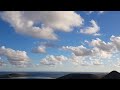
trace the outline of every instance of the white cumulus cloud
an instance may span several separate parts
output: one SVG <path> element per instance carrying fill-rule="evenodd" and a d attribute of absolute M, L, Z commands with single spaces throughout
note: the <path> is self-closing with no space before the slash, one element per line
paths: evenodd
<path fill-rule="evenodd" d="M 7 64 L 2 60 L 0 58 L 0 66 L 5 66 Z"/>
<path fill-rule="evenodd" d="M 83 29 L 80 30 L 80 33 L 91 35 L 98 36 L 96 35 L 101 35 L 96 32 L 100 31 L 100 28 L 94 20 L 91 20 L 90 22 L 92 25 Z"/>
<path fill-rule="evenodd" d="M 76 56 L 73 52 L 71 56 L 69 59 L 69 62 L 70 60 L 73 64 L 77 65 L 80 65 L 83 61 L 83 57 L 79 56 Z"/>
<path fill-rule="evenodd" d="M 62 64 L 62 62 L 66 61 L 67 59 L 68 61 L 68 58 L 62 55 L 59 56 L 49 55 L 47 56 L 40 61 L 41 64 L 47 65 L 51 65 Z"/>
<path fill-rule="evenodd" d="M 96 12 L 99 14 L 102 14 L 106 11 L 88 11 L 88 15 L 89 14 Z"/>
<path fill-rule="evenodd" d="M 39 46 L 37 47 L 32 49 L 32 52 L 35 53 L 46 53 L 46 47 L 44 46 Z"/>
<path fill-rule="evenodd" d="M 74 27 L 78 27 L 82 25 L 84 20 L 80 15 L 73 11 L 5 11 L 1 13 L 1 15 L 2 19 L 9 23 L 10 23 L 10 25 L 14 28 L 17 33 L 19 33 L 31 36 L 36 38 L 49 39 L 54 40 L 58 39 L 58 38 L 54 31 L 58 30 L 61 31 L 68 32 L 72 31 L 73 26 Z"/>
<path fill-rule="evenodd" d="M 0 47 L 0 56 L 5 56 L 9 62 L 13 65 L 19 65 L 17 66 L 22 65 L 24 65 L 28 63 L 30 61 L 29 57 L 28 57 L 26 52 L 24 51 L 20 51 L 18 50 L 16 51 L 10 48 L 5 48 L 7 47 L 4 46 Z"/>
<path fill-rule="evenodd" d="M 92 40 L 90 43 L 91 46 L 96 47 L 101 50 L 108 52 L 111 52 L 112 51 L 114 47 L 112 43 L 109 42 L 107 43 L 98 38 L 96 40 Z"/>
<path fill-rule="evenodd" d="M 47 52 L 47 48 L 58 48 L 60 46 L 58 45 L 53 42 L 47 42 L 43 41 L 45 42 L 36 42 L 37 47 L 36 45 L 36 47 L 32 49 L 32 53 L 40 53 L 43 54 L 41 53 L 46 54 Z"/>
<path fill-rule="evenodd" d="M 43 46 L 47 48 L 58 48 L 60 46 L 55 43 L 57 42 L 53 42 L 49 41 L 51 42 L 37 42 L 38 47 L 39 46 Z"/>
<path fill-rule="evenodd" d="M 115 47 L 111 42 L 107 42 L 107 43 L 98 38 L 94 40 L 93 40 L 88 44 L 93 47 L 92 51 L 93 55 L 97 55 L 99 57 L 106 58 L 110 58 L 114 52 L 115 48 Z"/>
<path fill-rule="evenodd" d="M 71 46 L 63 46 L 62 49 L 65 50 L 71 51 L 77 56 L 86 56 L 91 55 L 91 51 L 92 50 L 88 49 L 82 45 L 80 46 L 75 46 L 77 47 Z"/>
<path fill-rule="evenodd" d="M 85 40 L 86 44 L 92 48 L 87 48 L 82 45 L 78 46 L 62 46 L 62 49 L 66 51 L 67 49 L 67 51 L 71 51 L 73 53 L 77 56 L 88 57 L 97 57 L 101 59 L 104 58 L 109 58 L 119 51 L 120 51 L 120 37 L 115 36 L 111 36 L 110 38 L 110 42 L 106 42 L 98 38 L 94 39 L 91 41 L 89 41 Z"/>
<path fill-rule="evenodd" d="M 104 13 L 106 11 L 99 11 L 100 14 Z"/>
<path fill-rule="evenodd" d="M 115 45 L 117 50 L 120 51 L 120 36 L 116 36 L 112 35 L 110 39 L 113 44 L 114 45 Z"/>
<path fill-rule="evenodd" d="M 112 36 L 111 35 L 110 40 L 109 42 L 106 42 L 98 38 L 94 39 L 90 41 L 85 40 L 86 43 L 89 47 L 88 48 L 82 45 L 76 46 L 62 46 L 61 49 L 66 51 L 70 51 L 71 53 L 72 54 L 68 57 L 64 56 L 63 55 L 59 56 L 50 55 L 46 57 L 41 60 L 41 63 L 47 65 L 55 65 L 59 63 L 60 64 L 64 61 L 68 60 L 68 62 L 71 62 L 76 65 L 86 66 L 93 65 L 105 65 L 104 59 L 105 60 L 109 62 L 110 59 L 111 61 L 113 57 L 119 53 L 120 49 L 120 37 L 118 36 Z M 113 65 L 112 62 L 111 64 Z"/>
<path fill-rule="evenodd" d="M 94 59 L 90 62 L 94 65 L 103 65 L 103 62 L 99 59 Z"/>

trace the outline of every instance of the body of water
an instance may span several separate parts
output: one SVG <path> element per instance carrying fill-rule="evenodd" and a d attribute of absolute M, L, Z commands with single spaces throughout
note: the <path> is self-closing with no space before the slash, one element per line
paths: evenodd
<path fill-rule="evenodd" d="M 73 73 L 73 72 L 0 72 L 0 79 L 6 79 L 7 78 L 7 79 L 55 79 L 59 77 L 60 77 L 68 74 Z M 92 73 L 92 74 L 99 74 L 99 73 Z M 74 72 L 75 73 L 75 72 Z M 81 73 L 81 72 L 80 72 Z"/>

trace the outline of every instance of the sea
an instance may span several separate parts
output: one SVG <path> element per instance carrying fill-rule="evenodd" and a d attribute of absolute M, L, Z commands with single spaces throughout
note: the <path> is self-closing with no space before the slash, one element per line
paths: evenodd
<path fill-rule="evenodd" d="M 75 72 L 0 72 L 0 79 L 55 79 L 63 76 L 71 73 L 77 73 Z M 93 73 L 89 72 L 92 74 L 98 74 L 93 72 L 91 72 Z M 85 72 L 81 72 L 79 73 L 83 73 Z"/>
<path fill-rule="evenodd" d="M 69 74 L 71 72 L 0 72 L 0 76 L 3 76 L 1 77 L 0 78 L 1 79 L 55 79 L 62 76 Z"/>

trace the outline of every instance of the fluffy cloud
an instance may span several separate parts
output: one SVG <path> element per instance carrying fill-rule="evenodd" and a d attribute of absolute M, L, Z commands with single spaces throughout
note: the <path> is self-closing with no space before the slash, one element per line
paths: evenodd
<path fill-rule="evenodd" d="M 103 65 L 103 63 L 99 60 L 95 60 L 91 63 L 94 65 Z"/>
<path fill-rule="evenodd" d="M 110 58 L 111 57 L 113 52 L 110 52 L 104 51 L 96 47 L 92 49 L 92 55 L 95 56 L 96 56 L 102 59 L 105 58 Z"/>
<path fill-rule="evenodd" d="M 92 51 L 93 55 L 97 55 L 98 57 L 105 58 L 110 58 L 114 52 L 113 52 L 115 49 L 114 45 L 110 42 L 107 43 L 98 38 L 95 40 L 93 40 L 88 44 L 93 47 Z"/>
<path fill-rule="evenodd" d="M 89 14 L 93 13 L 95 11 L 88 11 Z"/>
<path fill-rule="evenodd" d="M 101 58 L 101 59 L 104 58 L 109 58 L 115 53 L 119 51 L 120 51 L 120 37 L 111 36 L 110 38 L 110 42 L 107 42 L 107 43 L 98 38 L 94 39 L 90 42 L 86 40 L 85 41 L 88 45 L 92 46 L 90 49 L 83 46 L 82 45 L 78 46 L 63 46 L 62 49 L 65 50 L 70 51 L 76 55 L 76 56 L 89 57 L 94 57 L 92 56 L 96 57 L 94 56 Z"/>
<path fill-rule="evenodd" d="M 4 11 L 6 12 L 2 12 L 1 15 L 2 19 L 6 21 L 14 28 L 17 33 L 19 33 L 31 36 L 36 38 L 40 38 L 47 39 L 55 40 L 57 39 L 57 35 L 53 32 L 56 30 L 67 32 L 73 31 L 72 30 L 72 28 L 75 27 L 80 26 L 82 25 L 84 20 L 83 19 L 82 17 L 75 12 L 73 11 Z"/>
<path fill-rule="evenodd" d="M 46 47 L 44 46 L 39 46 L 37 47 L 32 49 L 32 52 L 35 53 L 46 53 Z"/>
<path fill-rule="evenodd" d="M 28 57 L 26 52 L 25 51 L 21 51 L 17 50 L 17 51 L 14 50 L 9 48 L 5 48 L 5 46 L 1 46 L 3 47 L 0 47 L 0 56 L 5 56 L 9 62 L 13 65 L 18 65 L 18 66 L 27 64 L 30 60 L 29 57 Z"/>
<path fill-rule="evenodd" d="M 98 12 L 100 14 L 104 13 L 106 11 L 88 11 L 89 14 L 96 12 Z"/>
<path fill-rule="evenodd" d="M 93 24 L 89 27 L 87 27 L 85 28 L 80 30 L 80 33 L 92 35 L 96 36 L 97 35 L 101 35 L 97 33 L 100 29 L 100 28 L 94 20 L 91 20 L 90 23 Z"/>
<path fill-rule="evenodd" d="M 116 60 L 118 61 L 113 64 L 113 65 L 117 67 L 120 67 L 120 59 L 118 60 Z"/>
<path fill-rule="evenodd" d="M 38 42 L 37 45 L 39 46 L 43 46 L 47 48 L 47 47 L 50 48 L 56 48 L 60 46 L 54 43 L 56 42 Z"/>
<path fill-rule="evenodd" d="M 2 66 L 6 65 L 4 61 L 0 61 L 0 66 Z"/>
<path fill-rule="evenodd" d="M 62 55 L 59 56 L 49 55 L 47 56 L 40 61 L 41 64 L 47 65 L 51 65 L 62 64 L 62 62 L 68 60 L 68 58 Z"/>
<path fill-rule="evenodd" d="M 70 60 L 73 64 L 78 65 L 82 63 L 83 61 L 83 57 L 79 56 L 76 56 L 73 52 L 71 56 L 69 59 L 69 62 Z"/>
<path fill-rule="evenodd" d="M 37 47 L 36 47 L 32 49 L 32 53 L 43 53 L 43 54 L 47 53 L 46 49 L 49 48 L 58 48 L 60 46 L 58 45 L 53 42 L 36 42 Z"/>
<path fill-rule="evenodd" d="M 92 40 L 90 43 L 91 46 L 96 47 L 101 50 L 103 51 L 110 52 L 113 50 L 113 44 L 109 42 L 107 43 L 106 43 L 100 39 L 98 37 L 96 40 Z"/>
<path fill-rule="evenodd" d="M 99 11 L 100 14 L 104 13 L 106 11 Z"/>
<path fill-rule="evenodd" d="M 89 58 L 89 59 L 92 65 L 103 65 L 104 64 L 102 59 L 100 57 L 96 56 L 92 56 L 90 57 Z"/>
<path fill-rule="evenodd" d="M 100 33 L 97 33 L 93 34 L 93 36 L 101 36 L 101 34 Z"/>
<path fill-rule="evenodd" d="M 41 64 L 46 65 L 54 66 L 55 65 L 61 64 L 66 61 L 69 61 L 66 63 L 71 63 L 75 65 L 79 65 L 86 66 L 90 65 L 86 60 L 85 62 L 84 57 L 74 55 L 74 53 L 69 57 L 68 57 L 61 55 L 59 56 L 49 55 L 44 58 L 40 61 Z"/>
<path fill-rule="evenodd" d="M 94 47 L 93 50 L 93 52 L 94 50 L 96 54 L 97 52 L 104 56 L 106 56 L 117 52 L 120 51 L 120 37 L 118 36 L 113 36 L 113 34 L 110 38 L 110 42 L 107 42 L 107 43 L 98 38 L 95 40 L 91 40 L 93 41 L 89 42 L 90 45 Z"/>
<path fill-rule="evenodd" d="M 120 52 L 120 37 L 118 36 L 111 36 L 110 38 L 110 42 L 107 43 L 103 41 L 98 38 L 96 40 L 92 40 L 89 44 L 94 47 L 92 51 L 95 53 L 93 54 L 97 54 L 98 56 L 98 54 L 102 57 L 106 57 L 107 58 L 112 56 L 113 54 L 118 52 L 119 50 Z"/>
<path fill-rule="evenodd" d="M 77 56 L 86 56 L 91 55 L 91 50 L 90 50 L 85 47 L 81 45 L 82 46 L 75 46 L 77 47 L 71 46 L 63 46 L 62 49 L 65 50 L 71 51 Z"/>
<path fill-rule="evenodd" d="M 86 66 L 93 65 L 104 65 L 104 60 L 112 60 L 112 59 L 120 50 L 120 37 L 116 36 L 112 36 L 111 35 L 110 40 L 109 42 L 106 42 L 98 38 L 94 39 L 90 41 L 85 40 L 86 44 L 91 47 L 89 48 L 87 48 L 81 45 L 79 46 L 64 46 L 60 47 L 63 49 L 61 50 L 69 51 L 71 52 L 71 56 L 70 57 L 66 57 L 61 55 L 62 56 L 58 56 L 50 55 L 41 60 L 41 63 L 47 65 L 53 65 L 60 64 L 64 61 L 69 60 L 67 61 L 71 62 L 76 65 Z M 115 64 L 118 66 L 117 64 L 119 63 Z"/>
<path fill-rule="evenodd" d="M 7 64 L 2 60 L 2 59 L 0 56 L 0 66 L 3 66 Z"/>
<path fill-rule="evenodd" d="M 112 41 L 113 45 L 115 45 L 117 50 L 120 51 L 120 37 L 119 36 L 117 37 L 112 35 L 110 39 Z"/>

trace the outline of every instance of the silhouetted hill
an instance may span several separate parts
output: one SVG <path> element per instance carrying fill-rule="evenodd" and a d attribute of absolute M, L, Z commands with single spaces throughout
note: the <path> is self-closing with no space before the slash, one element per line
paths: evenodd
<path fill-rule="evenodd" d="M 116 71 L 113 71 L 107 74 L 108 75 L 102 74 L 103 75 L 97 74 L 70 74 L 63 76 L 57 79 L 120 79 L 120 73 Z"/>
<path fill-rule="evenodd" d="M 120 79 L 120 73 L 116 71 L 113 71 L 103 77 L 102 79 Z"/>
<path fill-rule="evenodd" d="M 98 79 L 100 78 L 96 75 L 92 74 L 70 74 L 63 76 L 56 79 Z"/>

